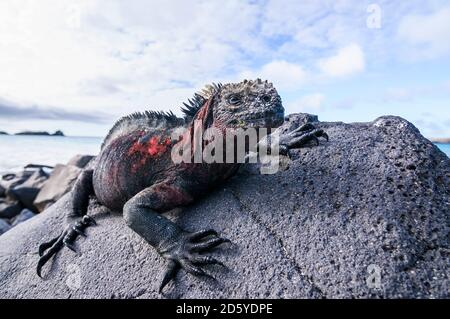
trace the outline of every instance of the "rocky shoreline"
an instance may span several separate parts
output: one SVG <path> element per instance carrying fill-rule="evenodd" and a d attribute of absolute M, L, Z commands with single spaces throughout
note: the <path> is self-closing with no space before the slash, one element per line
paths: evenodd
<path fill-rule="evenodd" d="M 87 155 L 78 155 L 73 158 L 65 165 L 60 164 L 53 167 L 45 165 L 30 164 L 25 166 L 21 172 L 17 173 L 4 174 L 0 180 L 0 235 L 21 223 L 37 215 L 49 207 L 70 190 L 76 178 L 83 168 L 94 157 Z"/>
<path fill-rule="evenodd" d="M 430 140 L 435 143 L 442 144 L 450 144 L 450 138 L 431 138 Z"/>
<path fill-rule="evenodd" d="M 63 132 L 60 130 L 58 130 L 53 133 L 50 133 L 46 131 L 27 131 L 19 132 L 12 135 L 23 136 L 65 136 Z M 4 131 L 0 131 L 0 135 L 10 135 L 10 134 Z"/>
<path fill-rule="evenodd" d="M 39 193 L 52 189 L 59 194 L 48 192 L 47 200 L 33 202 L 36 209 L 50 208 L 0 236 L 0 295 L 4 298 L 448 298 L 450 190 L 450 159 L 406 120 L 396 117 L 385 116 L 368 123 L 319 122 L 315 116 L 295 114 L 283 126 L 287 130 L 309 121 L 329 134 L 330 140 L 319 145 L 294 151 L 288 169 L 273 175 L 261 175 L 245 169 L 227 183 L 180 213 L 171 212 L 167 215 L 186 230 L 213 229 L 232 241 L 232 245 L 219 248 L 217 256 L 229 269 L 211 267 L 208 271 L 218 280 L 199 279 L 181 272 L 163 295 L 157 292 L 166 263 L 144 240 L 127 227 L 121 215 L 111 213 L 92 201 L 88 211 L 99 224 L 87 230 L 87 238 L 82 238 L 76 243 L 79 254 L 64 248 L 45 270 L 44 281 L 36 275 L 37 247 L 41 242 L 57 236 L 65 226 L 65 216 L 71 208 L 70 193 L 53 203 L 65 191 L 80 168 L 72 164 L 53 169 Z"/>

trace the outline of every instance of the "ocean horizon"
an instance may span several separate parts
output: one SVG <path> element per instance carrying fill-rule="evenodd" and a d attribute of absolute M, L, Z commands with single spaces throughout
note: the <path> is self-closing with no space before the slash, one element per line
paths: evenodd
<path fill-rule="evenodd" d="M 97 155 L 100 149 L 102 141 L 102 137 L 76 137 L 68 136 L 64 137 L 56 136 L 32 136 L 0 135 L 0 174 L 20 171 L 28 164 L 37 164 L 53 166 L 57 164 L 65 164 L 74 156 L 78 154 Z"/>
<path fill-rule="evenodd" d="M 0 135 L 0 174 L 20 171 L 25 166 L 29 164 L 36 164 L 54 166 L 57 164 L 65 164 L 74 156 L 78 154 L 91 155 L 98 155 L 103 138 L 101 137 L 78 137 L 68 136 L 64 137 L 54 136 L 27 136 L 5 135 Z M 441 144 L 434 144 L 450 157 L 450 144 Z"/>

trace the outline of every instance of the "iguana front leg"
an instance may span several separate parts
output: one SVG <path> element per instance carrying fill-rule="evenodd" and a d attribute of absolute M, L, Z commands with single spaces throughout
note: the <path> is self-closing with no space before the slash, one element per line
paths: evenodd
<path fill-rule="evenodd" d="M 316 142 L 317 145 L 319 145 L 319 137 L 323 137 L 326 141 L 330 140 L 328 134 L 321 129 L 317 129 L 315 126 L 310 123 L 306 123 L 300 127 L 290 132 L 283 134 L 282 133 L 279 137 L 280 153 L 284 155 L 289 155 L 289 150 L 302 147 L 312 141 Z"/>
<path fill-rule="evenodd" d="M 142 237 L 157 250 L 160 255 L 170 261 L 159 288 L 159 293 L 171 279 L 175 277 L 179 269 L 182 268 L 192 275 L 199 276 L 211 277 L 199 266 L 209 264 L 222 264 L 210 256 L 200 254 L 230 240 L 218 237 L 217 232 L 213 230 L 204 230 L 192 233 L 184 230 L 160 214 L 171 209 L 188 204 L 193 200 L 191 196 L 175 183 L 162 182 L 154 185 L 140 192 L 126 203 L 124 207 L 124 217 L 128 226 Z"/>
<path fill-rule="evenodd" d="M 259 150 L 265 150 L 269 154 L 273 154 L 274 149 L 282 155 L 290 156 L 290 150 L 304 146 L 313 140 L 319 146 L 319 137 L 323 137 L 327 142 L 329 139 L 328 134 L 321 129 L 317 129 L 311 123 L 307 123 L 296 129 L 286 133 L 280 133 L 279 129 L 273 133 L 262 138 L 258 143 Z M 256 156 L 258 154 L 253 152 L 246 155 L 246 161 Z"/>

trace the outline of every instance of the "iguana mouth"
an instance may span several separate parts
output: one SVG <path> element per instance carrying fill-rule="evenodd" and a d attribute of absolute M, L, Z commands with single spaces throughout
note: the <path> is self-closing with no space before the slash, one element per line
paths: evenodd
<path fill-rule="evenodd" d="M 281 111 L 273 112 L 272 111 L 266 112 L 263 114 L 256 114 L 256 115 L 240 119 L 236 119 L 230 120 L 227 124 L 240 126 L 244 127 L 248 127 L 248 126 L 252 127 L 256 126 L 265 127 L 277 127 L 283 123 L 284 119 L 284 110 Z"/>
<path fill-rule="evenodd" d="M 266 118 L 264 117 L 257 117 L 259 118 L 254 117 L 256 118 L 236 119 L 231 120 L 226 124 L 230 125 L 234 127 L 240 127 L 244 128 L 249 127 L 253 127 L 257 126 L 260 127 L 264 127 L 266 123 Z"/>

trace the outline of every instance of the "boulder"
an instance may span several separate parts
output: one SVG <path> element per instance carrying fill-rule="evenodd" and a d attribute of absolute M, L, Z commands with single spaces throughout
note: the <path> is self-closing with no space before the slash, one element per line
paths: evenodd
<path fill-rule="evenodd" d="M 11 227 L 14 227 L 23 222 L 37 215 L 30 210 L 28 209 L 23 209 L 20 214 L 16 216 L 13 220 L 11 224 Z"/>
<path fill-rule="evenodd" d="M 0 218 L 0 235 L 1 235 L 9 230 L 11 227 L 7 221 Z"/>
<path fill-rule="evenodd" d="M 65 165 L 57 164 L 54 169 L 52 173 L 49 178 L 44 184 L 42 188 L 39 192 L 34 202 L 34 206 L 36 207 L 39 212 L 41 212 L 50 205 L 54 203 L 59 199 L 65 194 L 69 192 L 82 169 L 72 165 Z"/>
<path fill-rule="evenodd" d="M 44 184 L 47 180 L 49 177 L 49 173 L 45 172 L 43 168 L 37 168 L 29 178 L 22 184 L 19 186 L 34 188 L 42 188 Z M 14 187 L 17 188 L 17 187 L 18 186 Z"/>
<path fill-rule="evenodd" d="M 26 208 L 35 212 L 39 212 L 34 205 L 34 202 L 37 196 L 44 184 L 48 178 L 48 174 L 41 168 L 33 173 L 25 182 L 11 189 L 7 192 L 7 196 L 19 202 Z"/>
<path fill-rule="evenodd" d="M 24 183 L 34 172 L 34 170 L 23 170 L 22 172 L 15 174 L 17 173 L 12 173 L 3 175 L 0 181 L 0 186 L 4 189 L 6 193 L 11 189 L 19 185 Z"/>
<path fill-rule="evenodd" d="M 448 230 L 450 206 L 450 159 L 422 136 L 414 126 L 399 117 L 382 117 L 373 122 L 352 124 L 317 122 L 317 126 L 328 131 L 331 140 L 314 147 L 307 147 L 293 152 L 289 169 L 273 175 L 256 175 L 245 168 L 228 182 L 187 208 L 182 212 L 171 212 L 166 215 L 187 230 L 214 228 L 234 243 L 219 248 L 213 254 L 227 265 L 229 270 L 213 266 L 207 270 L 217 278 L 217 282 L 196 277 L 180 272 L 174 283 L 169 284 L 161 296 L 157 291 L 166 263 L 145 241 L 127 227 L 120 215 L 110 213 L 93 202 L 88 212 L 96 218 L 99 226 L 87 228 L 87 238 L 80 238 L 76 243 L 79 255 L 65 248 L 44 270 L 44 281 L 36 275 L 37 249 L 38 243 L 49 240 L 60 233 L 64 224 L 64 214 L 70 210 L 70 194 L 66 195 L 46 211 L 12 229 L 0 237 L 0 295 L 5 298 L 448 298 L 449 243 Z M 297 115 L 291 117 L 284 127 L 297 126 L 309 117 Z"/>
<path fill-rule="evenodd" d="M 25 187 L 20 186 L 9 191 L 8 193 L 8 197 L 11 198 L 25 208 L 29 209 L 33 211 L 38 212 L 37 208 L 34 205 L 34 201 L 38 194 L 40 190 L 40 189 L 37 188 Z"/>
<path fill-rule="evenodd" d="M 20 213 L 22 211 L 23 207 L 20 203 L 16 202 L 6 202 L 2 201 L 4 202 L 0 202 L 0 218 L 10 219 L 14 217 Z"/>
<path fill-rule="evenodd" d="M 80 168 L 84 168 L 95 156 L 87 155 L 76 155 L 66 164 L 69 165 L 75 166 Z"/>

